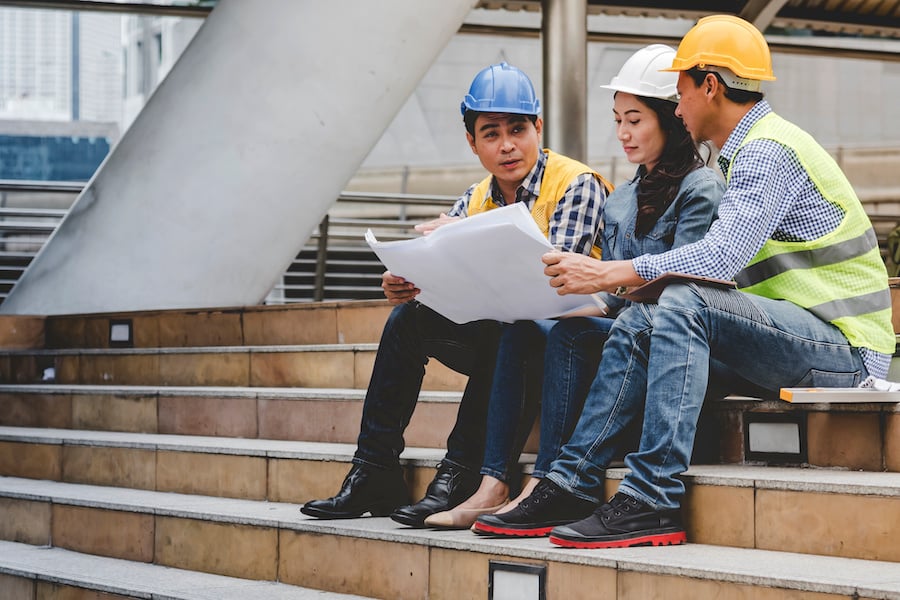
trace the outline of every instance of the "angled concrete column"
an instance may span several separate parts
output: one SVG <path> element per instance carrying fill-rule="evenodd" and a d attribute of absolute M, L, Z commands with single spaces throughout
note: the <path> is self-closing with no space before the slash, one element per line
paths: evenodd
<path fill-rule="evenodd" d="M 545 145 L 556 151 L 583 161 L 587 159 L 587 0 L 542 0 L 543 88 L 544 97 Z"/>
<path fill-rule="evenodd" d="M 3 314 L 49 314 L 246 305 L 259 303 L 286 268 L 471 9 L 476 0 L 356 0 L 324 1 L 270 0 L 264 3 L 240 0 L 220 0 L 183 55 L 74 204 L 71 211 L 0 308 Z"/>

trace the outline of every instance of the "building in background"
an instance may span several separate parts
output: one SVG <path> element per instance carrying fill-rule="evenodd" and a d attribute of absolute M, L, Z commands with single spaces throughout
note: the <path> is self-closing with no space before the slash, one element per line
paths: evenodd
<path fill-rule="evenodd" d="M 156 87 L 172 67 L 202 24 L 203 19 L 138 15 L 127 15 L 122 18 L 122 52 L 124 57 L 123 74 L 123 103 L 120 123 L 124 129 L 133 121 Z"/>
<path fill-rule="evenodd" d="M 105 12 L 0 8 L 0 179 L 87 180 L 122 133 L 129 126 L 203 24 L 203 19 Z M 364 162 L 350 189 L 393 192 L 454 193 L 481 172 L 463 136 L 457 105 L 473 74 L 489 63 L 505 60 L 529 72 L 542 96 L 542 42 L 536 37 L 460 34 L 451 40 Z M 778 80 L 766 86 L 766 94 L 778 112 L 812 133 L 830 149 L 849 146 L 900 146 L 900 121 L 893 119 L 893 100 L 900 92 L 900 65 L 885 61 L 778 53 L 773 56 Z M 594 42 L 588 45 L 588 161 L 620 179 L 631 175 L 631 168 L 620 159 L 611 116 L 612 94 L 601 88 L 640 44 Z M 692 20 L 589 15 L 588 28 L 595 31 L 637 30 L 648 36 L 677 38 L 691 27 Z M 509 24 L 538 28 L 540 13 L 493 10 L 473 10 L 468 21 L 480 24 Z M 900 47 L 897 40 L 870 40 L 881 49 Z M 284 90 L 258 90 L 261 97 Z M 241 86 L 241 73 L 235 73 L 235 86 Z M 296 60 L 319 60 L 323 58 L 297 56 Z M 266 118 L 259 114 L 243 116 L 248 119 Z M 304 94 L 299 82 L 293 93 Z M 102 129 L 104 138 L 93 137 Z"/>
<path fill-rule="evenodd" d="M 0 179 L 37 180 L 88 180 L 120 136 L 123 104 L 122 85 L 123 72 L 121 16 L 101 13 L 5 8 L 0 10 Z"/>

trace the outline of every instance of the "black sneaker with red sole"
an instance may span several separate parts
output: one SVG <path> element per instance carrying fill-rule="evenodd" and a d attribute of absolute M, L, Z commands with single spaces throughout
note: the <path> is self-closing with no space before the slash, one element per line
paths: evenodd
<path fill-rule="evenodd" d="M 539 537 L 548 535 L 554 527 L 571 523 L 582 519 L 593 511 L 596 505 L 592 502 L 574 496 L 547 479 L 542 479 L 531 494 L 516 507 L 505 513 L 479 516 L 471 530 L 481 535 L 504 537 Z"/>
<path fill-rule="evenodd" d="M 626 494 L 619 492 L 612 497 L 609 502 L 599 507 L 588 517 L 573 523 L 556 527 L 550 532 L 550 542 L 558 546 L 585 549 L 614 548 L 640 546 L 680 545 L 686 543 L 686 533 L 681 522 L 679 509 L 656 510 L 643 502 Z"/>

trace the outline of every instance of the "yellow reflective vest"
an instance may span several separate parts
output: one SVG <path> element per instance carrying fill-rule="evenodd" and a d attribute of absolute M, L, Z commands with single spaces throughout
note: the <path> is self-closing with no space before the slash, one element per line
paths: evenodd
<path fill-rule="evenodd" d="M 549 235 L 550 220 L 569 185 L 577 176 L 587 173 L 592 174 L 605 189 L 607 194 L 614 188 L 610 183 L 588 166 L 580 162 L 544 148 L 547 159 L 538 197 L 531 207 L 531 215 L 545 237 Z M 490 196 L 492 176 L 488 176 L 477 185 L 469 199 L 468 210 L 469 216 L 499 207 Z M 600 247 L 596 244 L 591 251 L 591 257 L 600 258 Z"/>
<path fill-rule="evenodd" d="M 813 183 L 825 199 L 843 210 L 844 216 L 837 228 L 813 241 L 777 241 L 769 238 L 753 260 L 734 278 L 741 290 L 770 298 L 789 300 L 839 328 L 852 346 L 869 348 L 882 353 L 893 354 L 895 350 L 895 338 L 891 321 L 891 302 L 886 269 L 880 254 L 877 239 L 871 224 L 849 181 L 832 158 L 809 134 L 773 113 L 769 113 L 753 125 L 741 145 L 757 139 L 769 139 L 792 149 Z M 728 178 L 732 172 L 729 164 Z"/>

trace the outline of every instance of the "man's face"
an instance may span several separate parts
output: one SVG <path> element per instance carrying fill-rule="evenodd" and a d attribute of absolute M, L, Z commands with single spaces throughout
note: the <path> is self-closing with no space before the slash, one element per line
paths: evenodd
<path fill-rule="evenodd" d="M 708 113 L 708 98 L 705 81 L 698 86 L 687 73 L 682 71 L 678 76 L 677 88 L 680 98 L 675 111 L 676 116 L 680 117 L 695 142 L 702 142 L 709 139 L 705 123 Z"/>
<path fill-rule="evenodd" d="M 538 154 L 542 150 L 540 145 L 542 126 L 542 121 L 539 117 L 534 124 L 528 116 L 504 113 L 480 113 L 475 122 L 474 135 L 467 133 L 467 138 L 473 151 L 479 158 L 483 166 L 501 182 L 511 185 L 519 185 L 536 163 Z"/>

